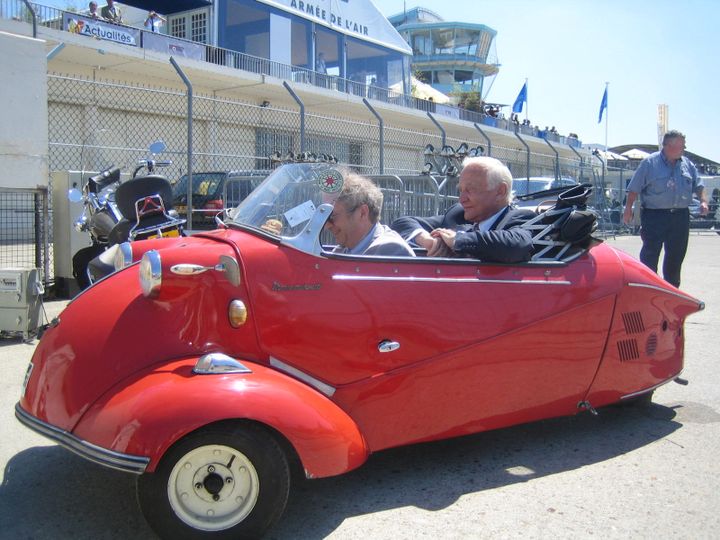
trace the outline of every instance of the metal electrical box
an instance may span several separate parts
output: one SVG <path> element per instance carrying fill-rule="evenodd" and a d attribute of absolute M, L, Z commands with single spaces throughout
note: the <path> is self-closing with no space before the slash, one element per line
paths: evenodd
<path fill-rule="evenodd" d="M 40 314 L 44 290 L 41 277 L 38 269 L 8 268 L 1 268 L 0 273 L 0 332 L 21 332 L 26 340 L 40 325 Z"/>
<path fill-rule="evenodd" d="M 84 207 L 82 203 L 75 203 L 68 200 L 68 190 L 74 187 L 78 189 L 82 187 L 81 178 L 92 176 L 92 172 L 81 173 L 80 171 L 56 171 L 51 174 L 53 189 L 53 202 L 54 274 L 57 287 L 61 289 L 58 293 L 62 296 L 72 297 L 79 292 L 73 276 L 72 263 L 72 257 L 79 250 L 92 244 L 89 233 L 76 231 L 73 225 L 76 219 L 82 215 Z"/>

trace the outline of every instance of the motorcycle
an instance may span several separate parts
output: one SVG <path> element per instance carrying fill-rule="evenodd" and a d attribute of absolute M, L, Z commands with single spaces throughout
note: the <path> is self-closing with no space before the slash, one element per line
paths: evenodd
<path fill-rule="evenodd" d="M 155 174 L 155 169 L 170 166 L 171 162 L 152 159 L 140 159 L 129 181 L 121 182 L 120 167 L 111 167 L 89 178 L 80 191 L 75 188 L 69 190 L 68 197 L 72 202 L 83 202 L 83 212 L 75 223 L 76 230 L 89 233 L 93 244 L 78 251 L 73 257 L 73 274 L 81 291 L 96 281 L 110 274 L 114 269 L 113 259 L 121 243 L 160 237 L 175 237 L 183 235 L 183 226 L 186 220 L 180 218 L 172 205 L 172 190 L 169 181 L 163 176 Z M 148 148 L 153 156 L 162 152 L 167 148 L 162 141 L 157 141 Z M 147 174 L 137 175 L 146 168 Z"/>

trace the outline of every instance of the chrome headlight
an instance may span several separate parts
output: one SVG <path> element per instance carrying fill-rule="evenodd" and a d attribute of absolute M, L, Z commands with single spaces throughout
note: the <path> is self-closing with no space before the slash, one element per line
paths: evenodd
<path fill-rule="evenodd" d="M 144 296 L 154 298 L 158 296 L 160 291 L 162 279 L 162 274 L 161 259 L 159 253 L 155 250 L 150 250 L 143 255 L 140 264 L 139 273 L 140 285 Z"/>
<path fill-rule="evenodd" d="M 113 264 L 116 272 L 132 264 L 133 260 L 133 256 L 132 247 L 130 242 L 124 242 L 120 244 L 115 252 L 114 257 Z"/>

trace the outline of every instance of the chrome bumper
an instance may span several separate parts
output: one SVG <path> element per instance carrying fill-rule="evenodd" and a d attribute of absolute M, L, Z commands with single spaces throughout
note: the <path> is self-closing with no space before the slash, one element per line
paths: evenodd
<path fill-rule="evenodd" d="M 149 457 L 131 455 L 115 452 L 92 444 L 78 438 L 70 433 L 39 420 L 22 409 L 19 403 L 15 405 L 15 415 L 20 422 L 34 431 L 49 438 L 62 446 L 88 460 L 107 467 L 125 472 L 140 474 L 144 473 L 150 461 Z"/>

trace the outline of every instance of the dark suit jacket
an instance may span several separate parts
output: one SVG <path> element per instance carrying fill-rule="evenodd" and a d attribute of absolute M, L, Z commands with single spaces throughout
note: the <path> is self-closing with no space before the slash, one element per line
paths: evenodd
<path fill-rule="evenodd" d="M 397 232 L 407 241 L 410 235 L 419 228 L 429 232 L 437 228 L 445 228 L 454 230 L 467 225 L 471 225 L 471 223 L 465 220 L 463 207 L 458 202 L 447 210 L 445 214 L 428 217 L 413 217 L 409 216 L 401 217 L 392 222 L 391 228 Z"/>
<path fill-rule="evenodd" d="M 522 224 L 536 216 L 535 212 L 527 209 L 514 209 L 508 206 L 488 231 L 480 232 L 466 226 L 462 230 L 458 230 L 455 240 L 454 249 L 455 253 L 490 262 L 515 263 L 529 261 L 533 253 L 532 233 L 529 229 L 521 228 Z"/>
<path fill-rule="evenodd" d="M 489 231 L 483 232 L 472 230 L 472 224 L 465 220 L 462 206 L 457 202 L 445 214 L 426 218 L 420 217 L 400 217 L 390 226 L 405 239 L 420 227 L 428 232 L 438 228 L 446 228 L 458 231 L 455 241 L 454 250 L 458 255 L 481 259 L 482 261 L 511 263 L 529 261 L 532 254 L 532 236 L 531 231 L 517 227 L 536 215 L 533 211 L 525 209 L 514 209 L 508 206 L 491 227 Z"/>

